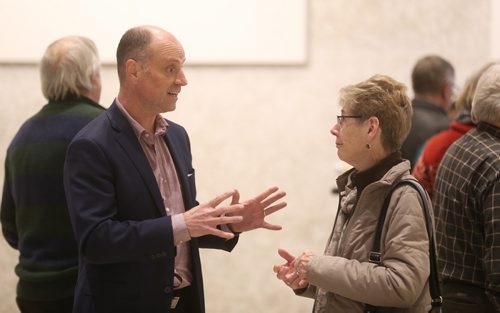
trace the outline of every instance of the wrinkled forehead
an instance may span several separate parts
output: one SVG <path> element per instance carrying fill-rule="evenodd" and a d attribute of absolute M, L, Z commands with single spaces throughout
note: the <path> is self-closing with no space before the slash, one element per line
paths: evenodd
<path fill-rule="evenodd" d="M 169 59 L 174 60 L 172 61 L 177 61 L 181 64 L 185 62 L 185 53 L 183 48 L 180 42 L 174 37 L 169 34 L 168 35 L 155 38 L 151 43 L 149 47 L 149 51 L 153 57 L 157 56 L 162 58 Z"/>

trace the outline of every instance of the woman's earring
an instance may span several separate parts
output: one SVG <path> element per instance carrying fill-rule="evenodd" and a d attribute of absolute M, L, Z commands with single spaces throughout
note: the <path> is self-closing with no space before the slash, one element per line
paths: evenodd
<path fill-rule="evenodd" d="M 371 150 L 371 145 L 367 143 L 366 146 L 367 149 L 370 150 Z"/>

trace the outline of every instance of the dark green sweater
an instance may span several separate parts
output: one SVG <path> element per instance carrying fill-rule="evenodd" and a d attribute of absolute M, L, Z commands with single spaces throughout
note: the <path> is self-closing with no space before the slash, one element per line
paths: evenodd
<path fill-rule="evenodd" d="M 17 292 L 18 298 L 30 300 L 56 300 L 72 295 L 77 277 L 78 251 L 68 213 L 63 184 L 63 167 L 67 147 L 76 133 L 105 109 L 86 97 L 58 102 L 49 102 L 35 115 L 26 121 L 19 130 L 8 148 L 5 163 L 5 176 L 0 214 L 3 234 L 8 243 L 20 252 L 19 262 L 15 270 L 19 278 Z"/>

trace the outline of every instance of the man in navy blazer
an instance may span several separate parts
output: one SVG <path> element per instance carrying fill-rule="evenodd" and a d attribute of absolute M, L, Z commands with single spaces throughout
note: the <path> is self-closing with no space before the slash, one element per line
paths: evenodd
<path fill-rule="evenodd" d="M 121 90 L 110 108 L 85 127 L 74 139 L 68 149 L 64 173 L 66 194 L 71 218 L 79 248 L 79 276 L 75 294 L 74 312 L 122 312 L 164 312 L 204 313 L 204 302 L 201 267 L 198 249 L 203 246 L 231 251 L 238 241 L 238 233 L 258 228 L 280 230 L 280 226 L 267 223 L 264 218 L 287 205 L 283 202 L 275 203 L 286 195 L 276 187 L 270 188 L 252 199 L 240 202 L 237 190 L 228 191 L 203 204 L 196 202 L 195 178 L 188 135 L 182 126 L 163 118 L 158 114 L 174 110 L 179 92 L 187 83 L 182 67 L 185 60 L 182 46 L 173 35 L 160 28 L 152 26 L 140 26 L 127 31 L 122 37 L 117 50 L 117 63 Z M 230 205 L 219 205 L 228 198 L 233 198 Z"/>

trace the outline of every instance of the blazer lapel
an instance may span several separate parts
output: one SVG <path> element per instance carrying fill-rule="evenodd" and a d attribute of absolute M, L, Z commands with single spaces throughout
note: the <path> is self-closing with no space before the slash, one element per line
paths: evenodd
<path fill-rule="evenodd" d="M 179 148 L 180 145 L 176 142 L 178 136 L 173 136 L 171 131 L 167 131 L 164 137 L 169 151 L 171 155 L 177 174 L 180 183 L 186 210 L 187 210 L 193 206 L 193 203 L 187 202 L 192 200 L 191 191 L 187 179 L 189 173 L 187 172 L 188 168 L 185 164 L 185 156 L 182 155 L 182 152 Z"/>
<path fill-rule="evenodd" d="M 116 139 L 139 173 L 150 192 L 151 196 L 154 200 L 159 212 L 162 216 L 166 215 L 164 206 L 160 191 L 159 191 L 155 176 L 138 140 L 132 128 L 115 103 L 110 107 L 106 112 L 110 121 L 111 126 L 115 131 Z"/>

